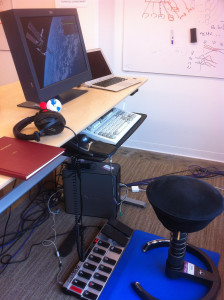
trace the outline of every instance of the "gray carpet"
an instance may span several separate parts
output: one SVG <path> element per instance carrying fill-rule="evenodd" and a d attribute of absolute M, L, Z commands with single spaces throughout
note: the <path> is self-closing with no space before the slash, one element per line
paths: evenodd
<path fill-rule="evenodd" d="M 50 299 L 54 300 L 69 299 L 75 299 L 62 293 L 60 284 L 57 283 L 57 276 L 59 269 L 54 246 L 45 247 L 41 245 L 33 247 L 28 259 L 25 262 L 9 265 L 0 276 L 0 288 L 1 290 L 0 299 L 9 300 L 15 299 L 19 300 L 32 299 L 37 300 Z M 128 183 L 172 173 L 187 170 L 189 166 L 195 164 L 204 167 L 215 166 L 220 170 L 224 170 L 224 164 L 188 158 L 135 150 L 125 148 L 121 148 L 114 157 L 112 161 L 121 164 L 121 183 Z M 133 193 L 129 192 L 128 196 L 146 202 L 146 208 L 144 209 L 123 204 L 121 209 L 122 215 L 117 218 L 132 228 L 137 229 L 160 236 L 169 237 L 169 233 L 158 220 L 148 201 L 144 191 L 137 193 Z M 224 283 L 224 247 L 223 228 L 224 213 L 213 221 L 204 229 L 200 231 L 189 235 L 189 242 L 196 246 L 221 253 L 221 258 L 219 264 L 219 272 Z M 51 228 L 53 222 L 51 217 L 46 222 L 39 227 L 35 229 L 33 233 L 20 252 L 13 259 L 22 260 L 28 253 L 31 245 L 42 241 L 54 233 Z M 58 234 L 71 230 L 74 225 L 74 216 L 66 214 L 63 210 L 63 204 L 59 213 L 56 217 L 56 230 Z M 64 282 L 79 259 L 75 247 L 71 254 L 61 260 L 63 267 L 60 277 L 60 281 Z M 20 213 L 28 202 L 25 201 L 12 211 L 8 227 L 7 232 L 16 232 L 20 219 Z M 85 231 L 85 243 L 87 247 L 96 235 L 98 231 L 98 227 L 88 227 Z M 102 226 L 106 220 L 97 218 L 84 217 L 84 225 L 89 226 Z M 218 187 L 224 188 L 224 177 L 212 177 L 206 181 Z M 3 234 L 6 220 L 7 220 L 7 213 L 0 215 L 1 227 L 1 235 Z M 20 240 L 18 245 L 14 245 L 10 251 L 11 254 L 15 253 L 24 240 L 28 237 L 29 233 Z M 58 247 L 61 244 L 66 235 L 57 237 L 56 243 Z M 220 300 L 224 299 L 224 288 L 222 286 L 217 299 Z M 187 173 L 183 171 L 182 175 Z"/>

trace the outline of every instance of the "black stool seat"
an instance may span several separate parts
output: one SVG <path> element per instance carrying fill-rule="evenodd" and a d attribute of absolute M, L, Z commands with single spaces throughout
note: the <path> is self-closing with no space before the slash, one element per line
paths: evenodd
<path fill-rule="evenodd" d="M 168 277 L 173 279 L 181 277 L 191 279 L 206 285 L 209 289 L 208 293 L 200 300 L 215 300 L 220 287 L 221 280 L 216 266 L 210 258 L 205 255 L 202 251 L 192 246 L 187 243 L 188 233 L 200 230 L 210 223 L 215 217 L 222 213 L 224 206 L 224 201 L 222 196 L 213 186 L 198 179 L 186 176 L 162 176 L 157 179 L 148 185 L 146 193 L 149 201 L 153 207 L 157 216 L 164 226 L 171 231 L 171 235 L 170 240 L 159 240 L 151 241 L 144 245 L 143 250 L 145 252 L 153 248 L 169 246 L 168 255 L 166 262 L 165 272 Z M 200 268 L 190 263 L 191 269 L 188 268 L 189 264 L 185 259 L 185 255 L 186 251 L 198 257 L 205 265 L 206 269 Z M 142 299 L 152 300 L 156 299 L 143 289 L 140 283 L 136 282 L 132 285 Z"/>
<path fill-rule="evenodd" d="M 157 216 L 164 226 L 172 232 L 179 231 L 188 233 L 200 230 L 207 226 L 210 222 L 222 212 L 224 208 L 224 201 L 222 195 L 211 185 L 198 179 L 186 176 L 174 176 L 163 176 L 158 178 L 148 185 L 146 193 L 149 201 L 153 207 Z"/>

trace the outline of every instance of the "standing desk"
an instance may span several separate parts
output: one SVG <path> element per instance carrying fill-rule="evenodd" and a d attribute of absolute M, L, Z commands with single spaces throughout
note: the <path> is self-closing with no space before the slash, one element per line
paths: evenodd
<path fill-rule="evenodd" d="M 61 112 L 66 121 L 66 125 L 72 129 L 76 134 L 80 132 L 99 118 L 127 97 L 135 93 L 148 79 L 140 78 L 142 82 L 118 92 L 114 92 L 91 88 L 81 87 L 78 89 L 87 90 L 88 92 L 69 102 L 63 105 Z M 13 128 L 16 123 L 25 118 L 33 115 L 38 111 L 31 109 L 18 107 L 16 105 L 25 101 L 24 95 L 19 81 L 11 84 L 0 87 L 0 137 L 4 136 L 13 137 Z M 0 198 L 0 213 L 2 212 L 15 202 L 46 176 L 60 165 L 66 158 L 65 156 L 60 156 L 28 180 L 23 182 L 7 194 Z M 73 132 L 65 127 L 63 132 L 57 135 L 41 137 L 41 143 L 59 147 L 61 146 L 74 137 Z M 0 190 L 16 179 L 4 175 L 0 175 Z M 33 133 L 36 129 L 33 123 L 24 129 L 24 133 Z"/>

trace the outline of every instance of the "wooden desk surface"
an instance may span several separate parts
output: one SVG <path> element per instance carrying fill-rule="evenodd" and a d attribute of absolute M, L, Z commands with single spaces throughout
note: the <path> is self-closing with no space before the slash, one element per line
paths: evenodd
<path fill-rule="evenodd" d="M 66 120 L 66 125 L 77 133 L 81 132 L 85 128 L 111 109 L 145 83 L 148 79 L 141 78 L 142 82 L 119 92 L 112 92 L 98 89 L 82 87 L 79 89 L 88 90 L 88 92 L 81 96 L 63 105 L 61 112 L 60 112 Z M 25 118 L 34 115 L 38 110 L 17 107 L 17 104 L 25 101 L 24 95 L 19 81 L 11 84 L 0 87 L 0 137 L 4 136 L 13 137 L 13 128 L 16 123 Z M 71 130 L 65 128 L 63 132 L 57 135 L 51 136 L 41 137 L 41 143 L 56 146 L 60 146 L 72 138 L 74 135 Z M 6 176 L 0 175 L 0 190 L 14 179 Z M 32 133 L 37 129 L 32 122 L 23 132 L 26 133 Z"/>

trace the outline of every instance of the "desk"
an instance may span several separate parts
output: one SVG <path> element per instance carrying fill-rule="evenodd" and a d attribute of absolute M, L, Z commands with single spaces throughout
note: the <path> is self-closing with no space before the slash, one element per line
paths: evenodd
<path fill-rule="evenodd" d="M 66 125 L 77 133 L 80 132 L 131 94 L 148 80 L 144 78 L 141 78 L 141 82 L 133 86 L 118 92 L 113 92 L 97 89 L 82 87 L 79 89 L 88 90 L 88 92 L 81 96 L 63 105 L 61 113 L 66 119 Z M 17 104 L 25 101 L 25 100 L 21 86 L 19 82 L 16 82 L 9 85 L 0 87 L 0 137 L 4 136 L 13 137 L 13 128 L 15 124 L 26 117 L 34 115 L 36 111 L 32 109 L 17 107 Z M 63 132 L 57 135 L 42 137 L 41 139 L 41 143 L 59 147 L 71 139 L 74 135 L 71 130 L 65 128 Z M 15 179 L 6 176 L 0 175 L 0 190 Z M 34 124 L 30 124 L 24 131 L 26 133 L 33 133 L 36 129 Z M 11 200 L 10 205 L 22 196 L 20 193 L 17 198 Z M 27 185 L 27 182 L 22 182 L 21 185 Z M 43 179 L 46 175 L 42 174 L 41 176 Z M 35 183 L 28 187 L 31 188 Z M 24 190 L 20 187 L 21 192 Z M 58 164 L 60 164 L 60 160 L 59 158 Z M 56 166 L 52 165 L 54 169 Z M 40 182 L 41 178 L 38 179 Z M 10 197 L 9 193 L 7 196 Z"/>

